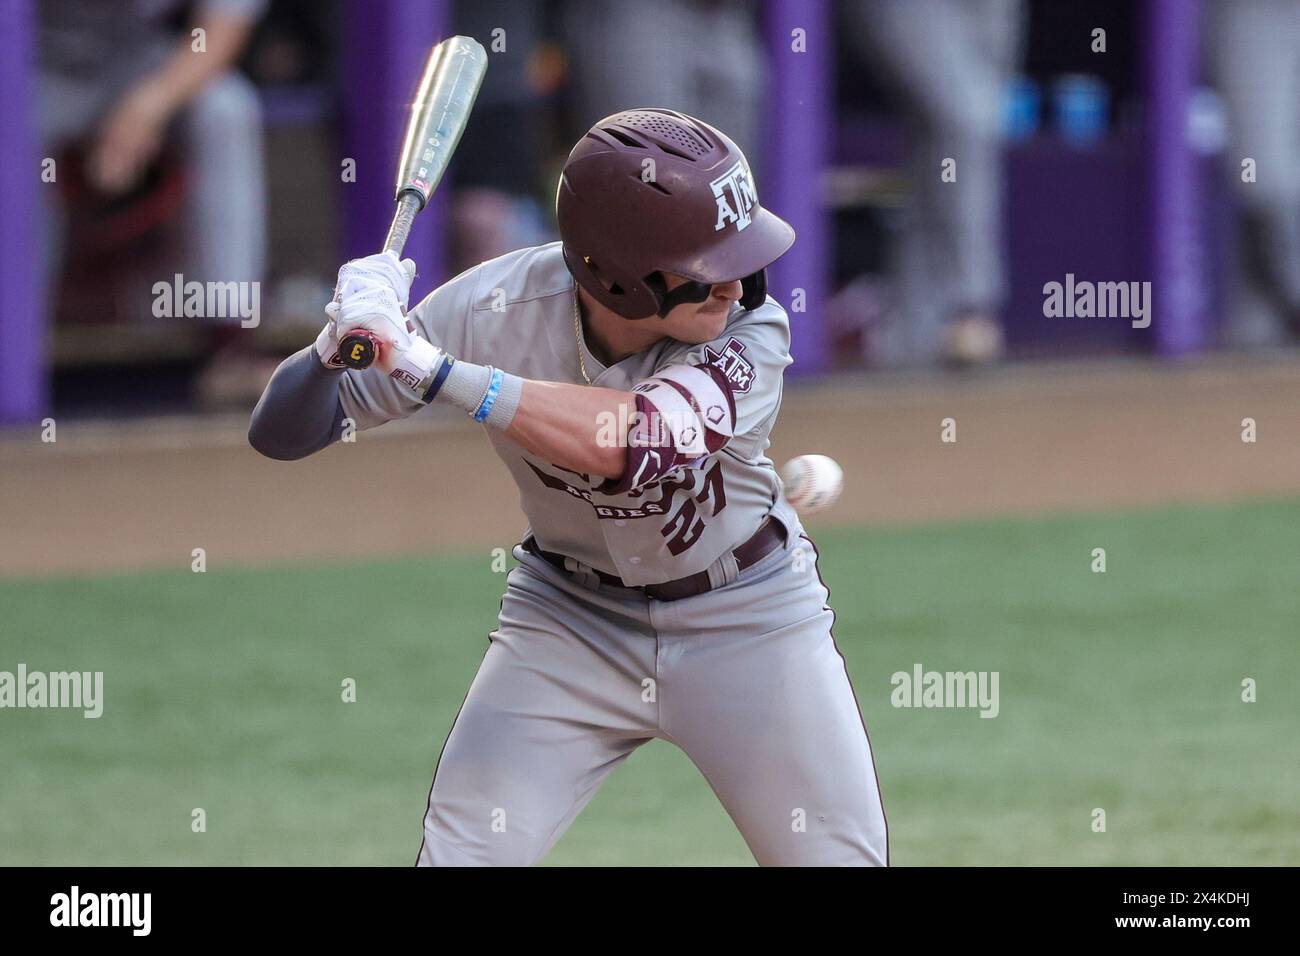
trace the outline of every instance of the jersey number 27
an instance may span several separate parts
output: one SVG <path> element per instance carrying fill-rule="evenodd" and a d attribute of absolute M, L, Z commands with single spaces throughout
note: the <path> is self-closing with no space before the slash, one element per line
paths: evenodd
<path fill-rule="evenodd" d="M 700 491 L 685 495 L 681 504 L 659 532 L 668 539 L 667 546 L 672 555 L 680 555 L 696 543 L 703 534 L 706 524 L 705 518 L 700 514 L 701 506 L 713 503 L 709 517 L 716 516 L 726 505 L 726 501 L 721 463 L 716 460 L 704 475 Z M 690 470 L 680 479 L 666 481 L 660 486 L 663 492 L 658 502 L 670 502 L 678 491 L 693 491 L 699 471 Z"/>

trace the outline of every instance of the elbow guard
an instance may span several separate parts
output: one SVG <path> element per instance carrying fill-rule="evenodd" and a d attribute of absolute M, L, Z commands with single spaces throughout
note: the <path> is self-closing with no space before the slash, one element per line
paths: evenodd
<path fill-rule="evenodd" d="M 709 366 L 674 365 L 633 387 L 636 407 L 629 421 L 626 436 L 626 462 L 623 476 L 616 481 L 607 481 L 598 490 L 608 494 L 621 494 L 647 485 L 688 464 L 720 450 L 733 435 L 735 416 L 734 399 L 724 377 Z"/>

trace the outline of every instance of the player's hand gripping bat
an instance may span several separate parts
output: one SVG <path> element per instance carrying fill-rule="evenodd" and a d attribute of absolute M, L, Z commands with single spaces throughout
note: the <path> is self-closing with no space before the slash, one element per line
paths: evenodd
<path fill-rule="evenodd" d="M 425 207 L 443 175 L 463 132 L 487 68 L 487 53 L 475 39 L 455 35 L 437 44 L 430 53 L 411 110 L 401 154 L 396 185 L 396 210 L 382 251 L 393 251 L 400 258 L 416 215 Z M 339 343 L 339 357 L 349 368 L 366 369 L 375 361 L 378 342 L 372 333 L 360 328 L 348 333 Z"/>

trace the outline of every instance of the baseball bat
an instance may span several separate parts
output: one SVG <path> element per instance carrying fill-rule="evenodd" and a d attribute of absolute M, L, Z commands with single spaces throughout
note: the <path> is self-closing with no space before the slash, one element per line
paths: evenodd
<path fill-rule="evenodd" d="M 426 63 L 412 107 L 399 160 L 395 194 L 396 208 L 383 248 L 396 254 L 400 258 L 416 216 L 424 209 L 442 177 L 465 128 L 487 68 L 487 53 L 476 40 L 465 36 L 453 36 L 434 45 Z M 354 330 L 340 340 L 339 355 L 344 364 L 354 369 L 367 369 L 376 359 L 378 339 L 368 330 Z"/>

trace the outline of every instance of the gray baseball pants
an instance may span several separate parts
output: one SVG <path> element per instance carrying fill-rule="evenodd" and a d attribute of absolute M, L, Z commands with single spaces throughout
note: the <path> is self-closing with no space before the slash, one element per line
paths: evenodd
<path fill-rule="evenodd" d="M 844 664 L 831 635 L 832 618 L 811 540 L 797 534 L 725 587 L 675 602 L 650 601 L 638 592 L 605 585 L 591 587 L 517 547 L 496 631 L 441 754 L 430 792 L 418 865 L 529 865 L 541 860 L 589 802 L 606 776 L 644 742 L 658 737 L 679 746 L 702 772 L 761 865 L 886 865 L 886 823 L 869 741 Z"/>

